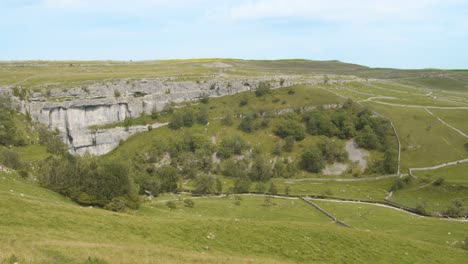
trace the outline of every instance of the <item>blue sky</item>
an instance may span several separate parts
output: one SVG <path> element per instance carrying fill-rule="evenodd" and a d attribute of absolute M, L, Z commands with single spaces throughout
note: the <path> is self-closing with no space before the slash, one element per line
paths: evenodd
<path fill-rule="evenodd" d="M 468 68 L 468 0 L 275 0 L 74 0 L 0 0 L 0 60 L 22 60 L 29 59 L 62 60 L 68 59 L 81 60 L 109 59 L 116 60 L 146 60 L 180 58 L 221 57 L 255 59 L 301 58 L 319 60 L 337 60 L 375 67 L 416 68 Z"/>

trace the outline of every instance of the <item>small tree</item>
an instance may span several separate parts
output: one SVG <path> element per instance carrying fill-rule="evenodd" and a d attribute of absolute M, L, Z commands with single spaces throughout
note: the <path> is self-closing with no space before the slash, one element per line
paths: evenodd
<path fill-rule="evenodd" d="M 184 121 L 182 113 L 178 112 L 175 112 L 172 116 L 172 117 L 168 125 L 169 127 L 170 128 L 176 130 L 174 129 L 179 129 L 183 127 L 184 125 Z"/>
<path fill-rule="evenodd" d="M 285 143 L 283 147 L 283 150 L 287 152 L 292 152 L 293 148 L 294 148 L 295 140 L 294 136 L 289 136 L 285 138 Z"/>
<path fill-rule="evenodd" d="M 168 201 L 167 200 L 166 205 L 171 211 L 176 209 L 176 207 L 177 207 L 175 202 L 173 201 Z"/>
<path fill-rule="evenodd" d="M 209 100 L 209 95 L 205 93 L 204 93 L 200 95 L 200 102 L 204 104 L 208 104 Z"/>
<path fill-rule="evenodd" d="M 221 194 L 223 190 L 223 183 L 221 179 L 220 178 L 216 178 L 215 186 L 216 192 L 217 194 Z"/>
<path fill-rule="evenodd" d="M 266 189 L 266 188 L 265 184 L 261 182 L 257 182 L 255 185 L 255 191 L 258 193 L 265 193 Z"/>
<path fill-rule="evenodd" d="M 256 156 L 253 162 L 250 174 L 250 178 L 254 181 L 269 181 L 272 175 L 271 166 L 261 155 L 256 155 Z"/>
<path fill-rule="evenodd" d="M 159 113 L 157 107 L 155 106 L 154 105 L 151 111 L 151 118 L 154 120 L 158 118 L 159 117 Z"/>
<path fill-rule="evenodd" d="M 248 103 L 248 98 L 245 96 L 244 96 L 240 99 L 239 104 L 240 107 L 247 105 Z"/>
<path fill-rule="evenodd" d="M 458 217 L 462 216 L 463 210 L 463 201 L 459 199 L 456 199 L 451 201 L 451 204 L 447 210 L 447 215 L 451 217 Z"/>
<path fill-rule="evenodd" d="M 269 190 L 269 193 L 272 195 L 276 195 L 278 191 L 277 190 L 277 189 L 276 185 L 272 182 L 271 182 Z"/>
<path fill-rule="evenodd" d="M 239 125 L 239 129 L 246 133 L 250 133 L 254 131 L 255 130 L 254 123 L 254 118 L 252 115 L 248 115 L 244 117 Z"/>
<path fill-rule="evenodd" d="M 276 135 L 282 138 L 291 137 L 298 141 L 303 140 L 305 136 L 305 129 L 302 124 L 294 120 L 290 119 L 285 119 L 287 120 L 284 120 L 276 127 L 275 132 Z"/>
<path fill-rule="evenodd" d="M 427 204 L 424 202 L 420 203 L 418 203 L 415 209 L 416 209 L 417 212 L 422 215 L 428 215 L 427 209 L 425 208 L 427 208 Z"/>
<path fill-rule="evenodd" d="M 231 113 L 227 113 L 225 117 L 221 119 L 221 124 L 225 126 L 232 126 L 233 124 L 233 117 Z"/>
<path fill-rule="evenodd" d="M 214 177 L 210 175 L 202 175 L 196 178 L 196 180 L 194 193 L 199 194 L 212 194 L 216 192 L 216 182 Z"/>
<path fill-rule="evenodd" d="M 209 119 L 209 117 L 208 112 L 209 112 L 207 107 L 202 107 L 197 114 L 196 119 L 199 124 L 206 125 L 208 123 Z"/>
<path fill-rule="evenodd" d="M 439 186 L 443 184 L 445 180 L 444 178 L 439 178 L 432 183 L 434 186 Z"/>
<path fill-rule="evenodd" d="M 322 154 L 321 150 L 316 146 L 312 146 L 308 148 L 307 148 L 302 155 L 302 157 L 301 164 L 304 169 L 310 172 L 314 172 L 316 173 L 321 171 L 325 165 Z"/>
<path fill-rule="evenodd" d="M 289 196 L 290 190 L 290 186 L 288 185 L 286 185 L 284 189 L 284 192 L 286 196 Z"/>
<path fill-rule="evenodd" d="M 251 182 L 249 178 L 245 176 L 239 177 L 236 181 L 233 189 L 235 193 L 244 193 L 249 192 Z"/>
<path fill-rule="evenodd" d="M 116 89 L 115 88 L 114 93 L 115 98 L 119 98 L 121 95 L 120 91 Z"/>
<path fill-rule="evenodd" d="M 126 117 L 124 121 L 124 126 L 126 131 L 128 131 L 130 127 L 131 125 L 132 127 L 132 122 L 131 118 L 127 117 Z"/>
<path fill-rule="evenodd" d="M 260 82 L 257 89 L 256 89 L 255 93 L 257 97 L 263 96 L 269 93 L 270 93 L 270 83 L 266 82 Z"/>

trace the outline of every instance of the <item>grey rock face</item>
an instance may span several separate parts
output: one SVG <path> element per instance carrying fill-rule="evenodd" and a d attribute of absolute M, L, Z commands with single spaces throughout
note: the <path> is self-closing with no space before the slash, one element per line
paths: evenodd
<path fill-rule="evenodd" d="M 63 139 L 70 147 L 70 151 L 75 154 L 82 154 L 86 152 L 96 155 L 101 155 L 109 152 L 118 146 L 119 142 L 136 133 L 146 130 L 147 126 L 125 128 L 121 127 L 91 131 L 90 126 L 110 124 L 123 121 L 128 117 L 136 117 L 142 114 L 150 114 L 154 107 L 160 112 L 167 104 L 195 100 L 204 94 L 214 97 L 228 95 L 251 90 L 255 90 L 261 81 L 270 81 L 272 89 L 280 87 L 279 81 L 259 78 L 257 79 L 217 80 L 194 82 L 175 82 L 168 80 L 156 79 L 133 81 L 119 81 L 111 83 L 98 83 L 66 90 L 56 89 L 48 91 L 47 97 L 40 93 L 34 93 L 28 101 L 18 101 L 23 113 L 28 112 L 32 118 L 46 125 L 51 129 L 58 129 Z M 0 91 L 4 94 L 10 93 L 10 88 L 4 87 Z M 286 81 L 283 86 L 294 85 L 291 81 Z"/>

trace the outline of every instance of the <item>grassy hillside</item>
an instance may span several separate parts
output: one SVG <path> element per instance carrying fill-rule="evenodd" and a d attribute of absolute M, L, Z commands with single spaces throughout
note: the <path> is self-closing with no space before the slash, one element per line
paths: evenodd
<path fill-rule="evenodd" d="M 273 199 L 273 205 L 265 207 L 263 198 L 242 197 L 240 205 L 233 205 L 234 198 L 197 199 L 194 208 L 183 207 L 179 201 L 175 210 L 169 210 L 163 202 L 153 201 L 132 214 L 119 214 L 95 208 L 80 207 L 54 193 L 23 180 L 12 174 L 0 173 L 0 211 L 3 216 L 0 220 L 0 260 L 7 261 L 16 260 L 20 263 L 152 263 L 158 262 L 171 263 L 201 262 L 206 263 L 308 263 L 312 261 L 318 263 L 349 263 L 378 262 L 421 263 L 428 262 L 461 263 L 467 256 L 467 252 L 448 244 L 435 242 L 402 232 L 397 234 L 381 231 L 369 232 L 365 230 L 344 228 L 330 222 L 311 207 L 301 201 Z M 392 216 L 397 222 L 406 217 L 397 214 Z M 451 227 L 441 227 L 449 231 L 460 226 L 455 224 Z M 457 239 L 462 231 L 453 231 Z"/>

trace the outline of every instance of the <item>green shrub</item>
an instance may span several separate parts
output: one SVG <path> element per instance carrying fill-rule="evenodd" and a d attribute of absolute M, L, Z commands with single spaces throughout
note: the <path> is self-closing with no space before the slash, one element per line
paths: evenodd
<path fill-rule="evenodd" d="M 444 178 L 439 178 L 433 182 L 432 185 L 437 186 L 439 186 L 443 184 L 445 180 Z"/>
<path fill-rule="evenodd" d="M 282 138 L 292 137 L 293 138 L 297 141 L 302 141 L 305 137 L 305 130 L 302 124 L 294 120 L 290 119 L 284 119 L 286 120 L 282 120 L 280 124 L 276 127 L 275 131 L 274 131 L 276 135 Z"/>
<path fill-rule="evenodd" d="M 195 183 L 195 189 L 192 193 L 199 194 L 212 194 L 216 193 L 216 181 L 214 177 L 215 176 L 207 175 L 201 175 L 196 178 Z"/>
<path fill-rule="evenodd" d="M 175 210 L 177 207 L 176 203 L 173 201 L 168 201 L 167 200 L 166 205 L 170 210 Z"/>
<path fill-rule="evenodd" d="M 199 98 L 200 98 L 199 101 L 203 104 L 208 104 L 209 100 L 209 98 L 210 98 L 208 94 L 204 93 L 202 93 Z"/>
<path fill-rule="evenodd" d="M 278 191 L 276 185 L 275 186 L 274 182 L 271 182 L 268 192 L 269 192 L 269 194 L 273 195 L 277 195 Z"/>
<path fill-rule="evenodd" d="M 12 150 L 7 149 L 1 150 L 0 148 L 0 164 L 2 164 L 8 167 L 16 170 L 22 167 L 23 163 L 18 153 Z"/>
<path fill-rule="evenodd" d="M 245 96 L 244 96 L 240 99 L 239 104 L 240 107 L 247 105 L 248 103 L 248 98 Z"/>
<path fill-rule="evenodd" d="M 185 199 L 184 202 L 184 206 L 186 207 L 193 208 L 195 205 L 194 201 L 191 199 Z"/>
<path fill-rule="evenodd" d="M 316 146 L 310 146 L 303 152 L 301 160 L 301 164 L 302 168 L 310 172 L 318 173 L 319 172 L 324 168 L 325 164 L 321 150 Z"/>
<path fill-rule="evenodd" d="M 257 97 L 263 96 L 269 93 L 270 93 L 270 83 L 266 82 L 260 82 L 255 92 L 255 93 Z"/>

